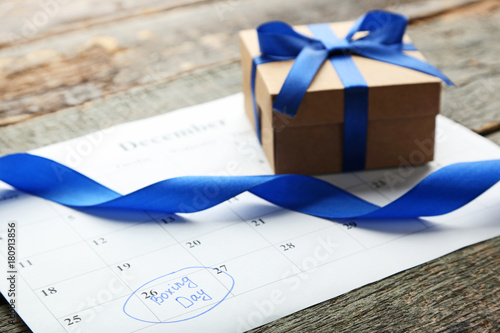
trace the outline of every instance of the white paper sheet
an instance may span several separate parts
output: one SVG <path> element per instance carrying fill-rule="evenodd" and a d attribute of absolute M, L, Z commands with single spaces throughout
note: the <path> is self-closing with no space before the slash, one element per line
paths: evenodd
<path fill-rule="evenodd" d="M 0 266 L 8 277 L 16 271 L 15 297 L 9 296 L 10 285 L 6 278 L 0 278 L 0 289 L 8 301 L 14 300 L 19 314 L 34 332 L 180 332 L 197 331 L 236 332 L 250 329 L 469 245 L 500 234 L 500 207 L 496 202 L 500 189 L 497 185 L 479 198 L 456 212 L 439 217 L 389 221 L 364 221 L 334 222 L 282 209 L 247 193 L 206 211 L 193 214 L 168 215 L 148 212 L 126 213 L 99 211 L 77 211 L 15 191 L 0 183 Z M 55 159 L 122 193 L 126 193 L 163 179 L 184 175 L 241 175 L 270 174 L 271 170 L 242 109 L 242 96 L 238 94 L 213 102 L 118 126 L 90 135 L 36 150 L 32 153 Z M 328 175 L 321 177 L 373 203 L 384 205 L 398 197 L 426 175 L 444 165 L 455 162 L 500 158 L 500 147 L 443 117 L 438 117 L 437 143 L 435 161 L 424 166 Z M 16 223 L 17 252 L 15 269 L 9 269 L 7 259 L 8 223 Z M 425 147 L 413 157 L 426 153 Z"/>

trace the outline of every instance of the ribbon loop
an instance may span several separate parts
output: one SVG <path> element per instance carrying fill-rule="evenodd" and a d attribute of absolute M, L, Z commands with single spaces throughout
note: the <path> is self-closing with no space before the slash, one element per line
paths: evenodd
<path fill-rule="evenodd" d="M 405 16 L 380 10 L 374 10 L 360 17 L 353 25 L 344 39 L 351 41 L 354 35 L 358 32 L 366 31 L 370 33 L 359 40 L 370 40 L 384 45 L 401 44 L 407 25 L 407 19 Z"/>
<path fill-rule="evenodd" d="M 411 45 L 406 47 L 402 42 L 407 23 L 406 16 L 378 10 L 369 12 L 358 19 L 353 25 L 346 36 L 335 40 L 320 38 L 311 38 L 298 33 L 288 24 L 277 21 L 263 24 L 257 28 L 257 31 L 262 57 L 276 61 L 294 59 L 302 64 L 292 67 L 287 78 L 288 84 L 283 86 L 275 101 L 273 109 L 294 117 L 309 86 L 320 67 L 317 62 L 321 58 L 325 59 L 351 54 L 389 63 L 423 72 L 440 78 L 449 85 L 454 85 L 447 77 L 434 66 L 402 53 L 402 49 L 412 49 Z M 353 39 L 355 33 L 367 31 L 367 35 L 359 39 Z M 325 50 L 327 56 L 319 55 L 321 48 Z M 303 81 L 299 83 L 298 77 L 304 77 Z M 302 52 L 305 48 L 309 51 Z M 312 49 L 319 52 L 311 52 Z M 313 65 L 307 66 L 308 62 Z"/>
<path fill-rule="evenodd" d="M 300 34 L 285 22 L 269 22 L 258 27 L 257 32 L 262 55 L 254 58 L 251 75 L 252 95 L 257 133 L 260 141 L 260 130 L 255 94 L 255 82 L 257 62 L 266 58 L 266 62 L 295 59 L 294 63 L 273 103 L 272 109 L 291 117 L 295 116 L 312 81 L 324 62 L 329 59 L 337 72 L 345 88 L 344 118 L 343 171 L 364 170 L 366 158 L 368 110 L 368 85 L 349 55 L 356 55 L 412 69 L 438 77 L 449 85 L 454 85 L 445 75 L 434 66 L 405 54 L 402 50 L 415 50 L 414 45 L 402 43 L 407 24 L 406 17 L 384 11 L 371 11 L 356 20 L 345 37 L 337 37 L 328 24 L 317 24 L 308 26 L 315 38 L 311 38 Z M 365 36 L 355 39 L 358 32 L 366 32 Z"/>
<path fill-rule="evenodd" d="M 261 52 L 264 56 L 271 59 L 282 60 L 292 59 L 298 56 L 301 51 L 306 47 L 314 45 L 320 46 L 321 42 L 298 33 L 289 25 L 283 22 L 278 21 L 274 21 L 262 25 L 257 28 L 257 31 Z"/>

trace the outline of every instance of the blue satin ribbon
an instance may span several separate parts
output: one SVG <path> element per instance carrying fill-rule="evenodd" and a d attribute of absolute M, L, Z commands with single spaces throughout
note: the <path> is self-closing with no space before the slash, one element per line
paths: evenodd
<path fill-rule="evenodd" d="M 295 32 L 291 26 L 282 22 L 269 22 L 258 27 L 257 31 L 261 54 L 253 59 L 251 77 L 252 95 L 257 135 L 260 141 L 261 132 L 255 96 L 255 79 L 257 66 L 263 63 L 295 59 L 291 69 L 279 93 L 274 100 L 273 109 L 291 117 L 295 116 L 305 94 L 320 67 L 328 58 L 333 65 L 345 87 L 344 111 L 343 170 L 348 171 L 365 169 L 368 117 L 368 86 L 352 59 L 350 55 L 356 55 L 412 69 L 438 77 L 449 85 L 454 85 L 443 73 L 428 63 L 407 55 L 401 51 L 417 49 L 413 45 L 402 41 L 408 20 L 404 16 L 384 11 L 372 11 L 358 18 L 344 38 L 337 37 L 327 24 L 310 25 L 309 28 L 315 38 L 311 38 Z M 354 40 L 353 36 L 360 31 L 369 32 L 366 36 Z"/>
<path fill-rule="evenodd" d="M 57 203 L 76 208 L 95 207 L 133 210 L 158 211 L 168 213 L 192 213 L 212 207 L 243 192 L 248 191 L 272 203 L 287 209 L 315 216 L 332 219 L 359 218 L 409 218 L 440 215 L 454 211 L 473 200 L 500 180 L 500 160 L 494 160 L 453 164 L 442 168 L 428 176 L 405 194 L 384 207 L 374 205 L 326 182 L 311 177 L 298 175 L 234 176 L 206 176 L 180 177 L 164 180 L 126 195 L 122 195 L 67 167 L 49 159 L 29 154 L 22 153 L 9 155 L 0 158 L 0 180 L 22 191 Z"/>

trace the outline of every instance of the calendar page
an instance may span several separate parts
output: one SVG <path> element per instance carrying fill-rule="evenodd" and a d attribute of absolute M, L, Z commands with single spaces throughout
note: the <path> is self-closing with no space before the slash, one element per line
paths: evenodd
<path fill-rule="evenodd" d="M 500 235 L 500 207 L 497 203 L 500 189 L 497 185 L 471 203 L 452 213 L 437 217 L 400 220 L 363 220 L 335 221 L 318 218 L 280 208 L 248 193 L 241 194 L 211 209 L 191 214 L 165 214 L 143 211 L 135 212 L 89 209 L 75 210 L 19 192 L 0 183 L 0 265 L 6 277 L 0 278 L 0 291 L 34 332 L 241 332 L 258 326 L 441 256 L 465 246 Z M 233 96 L 148 119 L 121 125 L 31 152 L 58 161 L 121 193 L 127 193 L 161 180 L 182 175 L 258 175 L 272 172 L 242 108 L 244 98 L 239 94 Z M 500 147 L 440 115 L 437 120 L 435 161 L 419 167 L 407 167 L 329 175 L 319 177 L 377 205 L 384 205 L 394 200 L 430 173 L 445 165 L 456 162 L 500 158 Z M 430 148 L 425 141 L 412 157 L 415 161 Z M 192 204 L 206 200 L 211 195 L 208 188 L 206 193 L 198 193 Z"/>

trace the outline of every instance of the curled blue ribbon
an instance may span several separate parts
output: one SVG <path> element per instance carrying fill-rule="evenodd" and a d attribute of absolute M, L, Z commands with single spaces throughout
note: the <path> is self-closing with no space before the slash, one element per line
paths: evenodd
<path fill-rule="evenodd" d="M 126 195 L 122 195 L 67 167 L 49 159 L 24 153 L 4 156 L 0 158 L 0 180 L 20 190 L 66 206 L 77 208 L 94 207 L 135 210 L 158 211 L 168 213 L 190 213 L 207 209 L 223 202 L 243 192 L 248 191 L 276 205 L 299 212 L 320 217 L 334 219 L 357 218 L 409 218 L 440 215 L 454 211 L 473 200 L 500 180 L 500 160 L 458 163 L 441 168 L 428 176 L 401 197 L 383 207 L 372 204 L 326 182 L 312 177 L 296 175 L 232 176 L 196 176 L 171 178 L 151 185 Z"/>
<path fill-rule="evenodd" d="M 415 50 L 413 44 L 402 43 L 407 24 L 407 17 L 385 11 L 375 10 L 361 16 L 353 25 L 345 37 L 337 37 L 327 24 L 317 24 L 308 26 L 315 38 L 311 38 L 298 33 L 290 26 L 283 22 L 269 22 L 258 27 L 257 31 L 261 54 L 253 59 L 251 78 L 252 95 L 257 135 L 260 141 L 261 133 L 255 96 L 255 86 L 256 68 L 260 64 L 269 62 L 296 59 L 279 93 L 274 100 L 273 109 L 291 117 L 295 116 L 307 90 L 322 64 L 329 58 L 345 87 L 343 167 L 344 171 L 360 170 L 365 168 L 368 115 L 368 86 L 350 56 L 356 55 L 408 68 L 438 77 L 449 85 L 454 85 L 442 72 L 428 63 L 405 54 L 403 50 Z M 355 33 L 364 31 L 368 33 L 363 38 L 353 39 Z"/>

